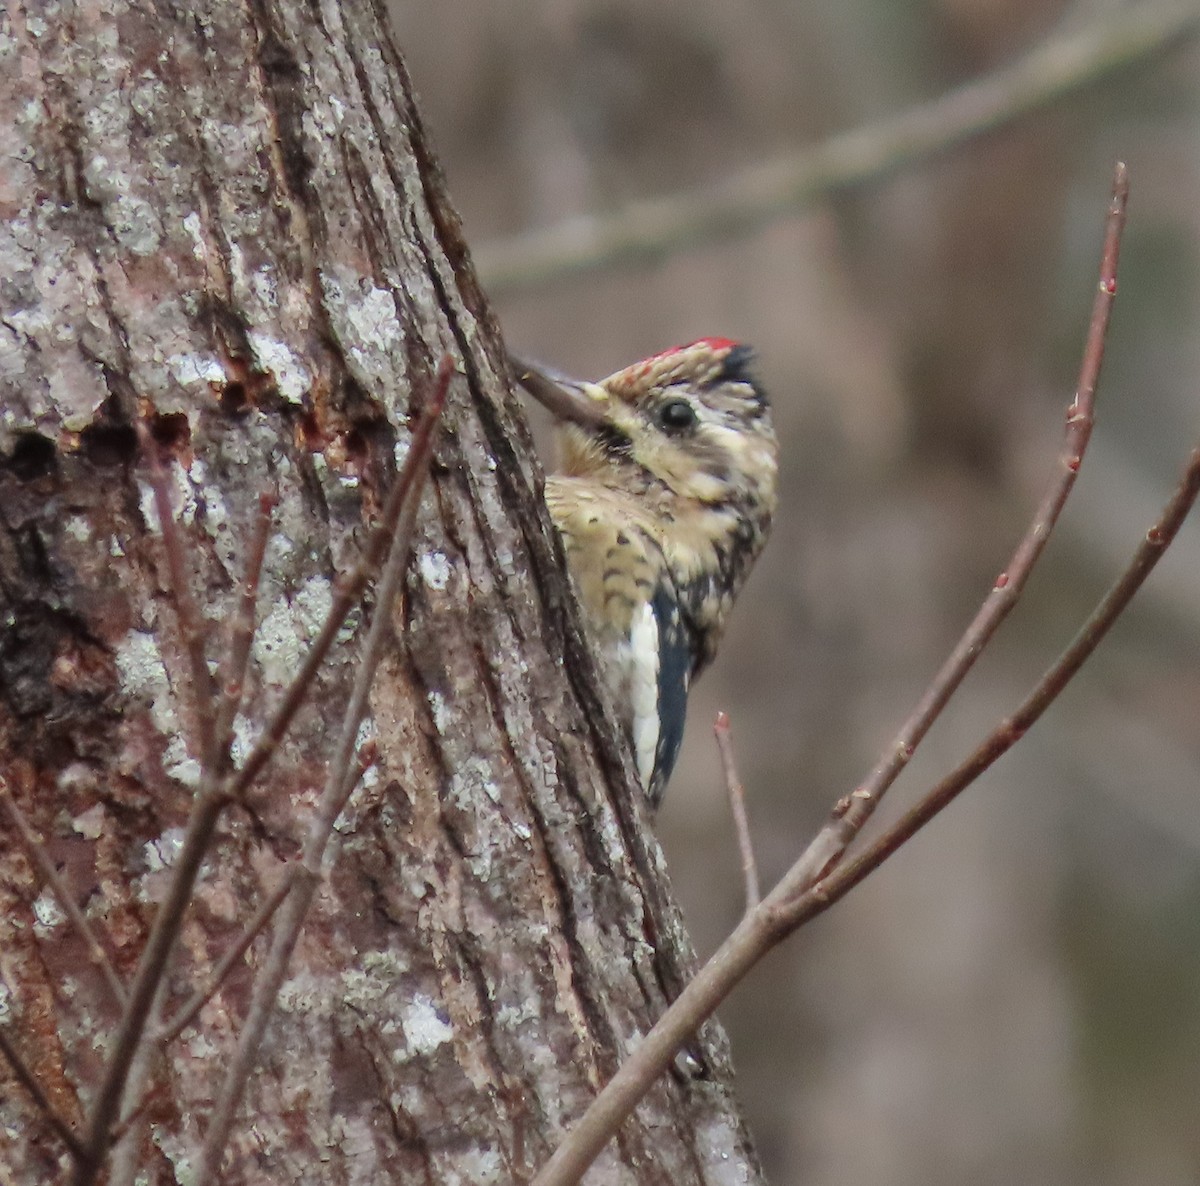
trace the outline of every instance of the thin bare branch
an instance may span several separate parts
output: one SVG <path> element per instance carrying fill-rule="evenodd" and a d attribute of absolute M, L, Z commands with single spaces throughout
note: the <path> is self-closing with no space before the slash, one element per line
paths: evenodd
<path fill-rule="evenodd" d="M 269 535 L 273 511 L 278 501 L 276 495 L 264 493 L 259 498 L 259 511 L 247 556 L 246 570 L 242 578 L 240 596 L 231 626 L 226 659 L 222 667 L 220 695 L 214 732 L 216 749 L 213 764 L 222 769 L 229 759 L 232 726 L 242 701 L 245 675 L 256 624 L 256 604 L 262 567 Z"/>
<path fill-rule="evenodd" d="M 107 1186 L 135 1186 L 141 1167 L 140 1153 L 147 1137 L 147 1109 L 151 1096 L 151 1083 L 156 1071 L 162 1064 L 162 1050 L 151 1042 L 140 1042 L 129 1071 L 125 1096 L 120 1112 L 109 1138 L 110 1157 L 108 1167 Z M 165 1000 L 169 990 L 169 979 L 165 976 L 161 981 L 152 1003 L 147 1029 L 153 1033 L 161 1024 Z"/>
<path fill-rule="evenodd" d="M 206 630 L 190 591 L 186 545 L 175 521 L 167 476 L 160 459 L 158 445 L 147 425 L 138 418 L 136 428 L 159 523 L 164 555 L 166 559 L 171 593 L 190 670 L 195 721 L 199 737 L 201 761 L 211 761 L 213 741 L 213 706 L 216 698 L 214 681 L 208 667 L 205 652 Z"/>
<path fill-rule="evenodd" d="M 72 1181 L 75 1186 L 89 1186 L 94 1182 L 110 1140 L 111 1128 L 119 1113 L 129 1072 L 151 1013 L 151 1006 L 175 943 L 197 877 L 227 797 L 212 785 L 197 794 L 165 897 L 156 914 L 113 1043 L 103 1077 L 89 1113 L 84 1158 L 77 1163 Z"/>
<path fill-rule="evenodd" d="M 719 752 L 738 842 L 745 890 L 745 909 L 747 913 L 757 906 L 761 898 L 760 882 L 746 810 L 744 786 L 738 773 L 733 746 L 729 715 L 723 711 L 718 711 L 714 726 L 714 734 Z"/>
<path fill-rule="evenodd" d="M 593 270 L 659 259 L 665 254 L 754 230 L 761 225 L 838 192 L 877 181 L 1053 103 L 1120 70 L 1161 53 L 1197 33 L 1200 11 L 1194 2 L 1151 0 L 1129 7 L 1115 7 L 1091 25 L 1048 38 L 1011 65 L 915 107 L 832 137 L 813 147 L 771 159 L 694 190 L 636 202 L 610 214 L 582 216 L 549 227 L 536 229 L 472 250 L 476 269 L 491 295 L 536 288 Z"/>
<path fill-rule="evenodd" d="M 105 983 L 118 1005 L 125 1005 L 126 990 L 102 945 L 67 885 L 63 881 L 41 840 L 31 826 L 18 805 L 4 777 L 0 774 L 0 800 L 27 854 L 51 889 L 71 924 L 83 941 L 91 959 L 101 972 Z"/>
<path fill-rule="evenodd" d="M 1069 683 L 1115 623 L 1175 537 L 1200 493 L 1200 446 L 1195 447 L 1176 490 L 1156 523 L 1149 528 L 1132 561 L 1077 633 L 1074 639 L 1009 718 L 1002 722 L 960 766 L 943 779 L 865 849 L 832 872 L 800 897 L 775 907 L 779 923 L 789 933 L 836 902 L 929 822 L 1009 749 L 1016 744 Z"/>
<path fill-rule="evenodd" d="M 164 1046 L 175 1040 L 195 1019 L 203 1007 L 215 994 L 229 973 L 242 958 L 257 937 L 267 925 L 290 891 L 295 879 L 295 866 L 291 866 L 283 875 L 274 889 L 264 900 L 237 938 L 221 958 L 206 983 L 200 986 L 155 1036 L 154 1041 Z"/>
<path fill-rule="evenodd" d="M 281 910 L 262 972 L 257 978 L 242 1035 L 212 1111 L 194 1180 L 200 1186 L 215 1181 L 235 1116 L 254 1065 L 284 977 L 320 879 L 325 850 L 337 818 L 371 756 L 367 755 L 355 769 L 354 755 L 377 665 L 394 630 L 391 610 L 406 572 L 421 496 L 433 454 L 435 426 L 443 410 L 454 361 L 447 355 L 442 362 L 397 484 L 406 487 L 391 549 L 377 587 L 375 609 L 343 720 L 339 743 L 329 764 L 326 784 L 307 833 L 302 862 L 304 876 L 298 876 Z"/>
<path fill-rule="evenodd" d="M 870 775 L 852 794 L 838 804 L 830 824 L 836 836 L 830 837 L 842 850 L 863 827 L 995 633 L 1016 604 L 1038 559 L 1042 554 L 1074 485 L 1093 430 L 1095 398 L 1116 291 L 1121 239 L 1125 224 L 1129 192 L 1128 173 L 1123 162 L 1115 166 L 1097 285 L 1074 398 L 1067 410 L 1063 439 L 1057 465 L 1041 501 L 1012 556 L 969 626 Z M 822 837 L 818 836 L 812 859 L 822 858 L 820 866 L 806 868 L 804 876 L 812 879 L 829 864 Z"/>
<path fill-rule="evenodd" d="M 143 1117 L 149 1105 L 150 1099 L 149 1094 L 143 1094 L 134 1106 L 129 1109 L 114 1125 L 110 1134 L 110 1146 L 115 1148 L 127 1135 L 131 1127 Z"/>
<path fill-rule="evenodd" d="M 26 1091 L 42 1115 L 67 1146 L 73 1158 L 78 1161 L 84 1157 L 84 1149 L 74 1131 L 54 1108 L 38 1080 L 9 1040 L 4 1028 L 0 1026 L 0 1054 L 8 1064 L 15 1078 Z"/>

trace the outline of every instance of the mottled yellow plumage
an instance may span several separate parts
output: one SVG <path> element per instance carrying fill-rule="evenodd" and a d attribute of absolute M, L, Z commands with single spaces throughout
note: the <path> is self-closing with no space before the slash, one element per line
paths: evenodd
<path fill-rule="evenodd" d="M 765 397 L 749 372 L 749 349 L 724 339 L 704 339 L 633 365 L 596 384 L 575 385 L 592 412 L 586 424 L 570 423 L 562 428 L 563 472 L 546 480 L 546 503 L 564 542 L 568 560 L 613 697 L 622 712 L 642 779 L 653 802 L 658 801 L 677 753 L 690 681 L 712 660 L 733 602 L 765 541 L 776 502 L 777 446 Z"/>

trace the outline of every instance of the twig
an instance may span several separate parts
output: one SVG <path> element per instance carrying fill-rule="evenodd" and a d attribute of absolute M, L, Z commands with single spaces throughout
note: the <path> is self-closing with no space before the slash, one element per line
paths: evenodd
<path fill-rule="evenodd" d="M 144 421 L 139 418 L 136 422 L 136 429 L 154 499 L 177 620 L 190 668 L 196 723 L 200 741 L 200 758 L 209 761 L 213 744 L 213 706 L 215 699 L 215 687 L 205 654 L 205 630 L 190 591 L 185 541 L 176 526 L 166 474 L 159 457 L 158 445 Z"/>
<path fill-rule="evenodd" d="M 443 408 L 454 365 L 448 354 L 443 360 L 421 420 L 405 462 L 402 478 L 406 491 L 390 552 L 376 590 L 375 608 L 343 722 L 338 746 L 329 764 L 326 784 L 309 828 L 302 859 L 303 876 L 298 876 L 281 910 L 265 965 L 257 978 L 242 1035 L 211 1114 L 194 1181 L 199 1186 L 215 1181 L 237 1109 L 254 1065 L 284 977 L 320 879 L 324 853 L 337 818 L 358 779 L 353 755 L 378 663 L 394 630 L 391 610 L 405 574 L 421 496 L 433 452 L 435 426 Z"/>
<path fill-rule="evenodd" d="M 1119 161 L 1115 167 L 1099 272 L 1075 395 L 1067 410 L 1063 440 L 1056 469 L 1032 519 L 1004 571 L 1000 573 L 982 606 L 898 733 L 867 779 L 835 808 L 831 837 L 816 837 L 812 859 L 803 874 L 811 882 L 835 857 L 826 854 L 826 841 L 832 842 L 834 854 L 843 851 L 872 815 L 879 802 L 909 761 L 932 725 L 1016 603 L 1046 545 L 1074 485 L 1092 433 L 1095 398 L 1116 291 L 1121 239 L 1125 224 L 1129 189 L 1127 168 Z"/>
<path fill-rule="evenodd" d="M 667 253 L 748 231 L 832 194 L 878 180 L 1046 106 L 1125 67 L 1162 52 L 1195 33 L 1200 20 L 1196 4 L 1171 1 L 1118 9 L 1089 27 L 1048 38 L 1011 65 L 922 104 L 830 138 L 812 148 L 782 155 L 691 191 L 633 203 L 612 214 L 582 216 L 473 249 L 473 259 L 482 282 L 491 295 L 536 288 L 593 270 L 658 258 Z"/>
<path fill-rule="evenodd" d="M 137 1048 L 128 1076 L 125 1097 L 117 1120 L 110 1135 L 107 1186 L 134 1186 L 139 1174 L 140 1151 L 146 1136 L 147 1108 L 150 1101 L 152 1077 L 162 1061 L 160 1048 L 148 1042 L 141 1042 Z M 147 1028 L 152 1032 L 161 1025 L 164 1005 L 170 987 L 168 977 L 161 980 L 152 1003 Z"/>
<path fill-rule="evenodd" d="M 150 1101 L 149 1093 L 144 1093 L 137 1103 L 122 1116 L 113 1126 L 110 1136 L 110 1146 L 115 1147 L 125 1138 L 133 1124 L 140 1120 L 145 1113 Z"/>
<path fill-rule="evenodd" d="M 125 1005 L 126 990 L 102 945 L 49 856 L 41 840 L 34 831 L 18 805 L 4 777 L 0 774 L 0 800 L 28 855 L 52 890 L 71 924 L 82 939 L 92 960 L 100 970 L 107 986 L 118 1005 Z"/>
<path fill-rule="evenodd" d="M 0 1026 L 0 1053 L 8 1064 L 18 1082 L 22 1085 L 46 1120 L 67 1146 L 72 1156 L 78 1161 L 84 1157 L 84 1150 L 74 1131 L 54 1108 L 37 1078 L 23 1060 L 4 1032 L 4 1028 Z"/>
<path fill-rule="evenodd" d="M 238 937 L 221 958 L 207 982 L 199 987 L 154 1037 L 154 1041 L 164 1046 L 175 1040 L 195 1019 L 203 1007 L 217 991 L 224 980 L 269 922 L 290 891 L 296 876 L 295 865 L 288 868 L 274 889 L 264 900 Z"/>
<path fill-rule="evenodd" d="M 221 684 L 214 735 L 215 750 L 211 762 L 220 768 L 229 761 L 231 749 L 231 730 L 242 700 L 245 675 L 256 625 L 256 604 L 262 567 L 269 535 L 273 511 L 278 501 L 274 494 L 264 493 L 259 498 L 259 511 L 247 556 L 246 569 L 241 582 L 241 594 L 231 626 L 226 660 L 222 667 Z"/>
<path fill-rule="evenodd" d="M 74 1186 L 92 1186 L 110 1142 L 111 1130 L 119 1112 L 131 1066 L 152 1012 L 152 1005 L 168 963 L 201 866 L 224 805 L 229 801 L 210 766 L 205 768 L 167 891 L 155 917 L 130 990 L 100 1085 L 90 1110 L 85 1140 L 84 1158 L 77 1162 L 72 1180 Z"/>
<path fill-rule="evenodd" d="M 718 711 L 714 726 L 714 734 L 719 752 L 739 846 L 745 891 L 745 910 L 747 914 L 758 905 L 761 898 L 759 876 L 746 812 L 744 787 L 737 770 L 732 740 L 729 715 L 723 711 Z"/>
<path fill-rule="evenodd" d="M 1200 493 L 1200 446 L 1195 447 L 1176 490 L 1156 523 L 1150 527 L 1127 569 L 1113 585 L 1068 646 L 1013 714 L 994 730 L 959 767 L 941 781 L 863 851 L 832 872 L 803 895 L 776 908 L 779 924 L 789 932 L 831 906 L 890 856 L 1024 736 L 1094 652 L 1175 537 Z"/>
<path fill-rule="evenodd" d="M 577 1180 L 697 1028 L 758 960 L 803 922 L 828 907 L 844 878 L 844 894 L 903 841 L 877 853 L 874 866 L 854 861 L 819 880 L 837 862 L 881 796 L 907 762 L 913 750 L 1011 606 L 1013 585 L 1019 592 L 1072 485 L 1091 429 L 1093 399 L 1116 280 L 1116 267 L 1127 192 L 1127 173 L 1119 164 L 1115 174 L 1098 287 L 1076 396 L 1068 412 L 1065 440 L 1056 475 L 1012 561 L 1007 577 L 998 580 L 986 603 L 900 733 L 900 738 L 860 789 L 836 806 L 831 820 L 758 907 L 748 913 L 731 935 L 684 989 L 584 1113 L 535 1179 L 532 1186 L 567 1186 Z M 1148 536 L 1156 545 L 1134 584 L 1100 630 L 1085 630 L 1091 644 L 1048 695 L 1039 697 L 1033 717 L 1019 717 L 1026 729 L 1074 674 L 1156 561 L 1196 496 L 1191 468 L 1165 519 Z M 1018 734 L 1008 721 L 998 731 L 1013 745 Z M 952 791 L 956 794 L 986 766 L 981 765 Z M 905 839 L 932 813 L 911 824 Z M 989 750 L 988 764 L 1002 752 Z M 945 794 L 941 783 L 930 795 Z M 1200 451 L 1193 459 L 1200 473 Z M 1142 564 L 1143 547 L 1133 565 Z M 859 874 L 851 881 L 848 869 Z"/>

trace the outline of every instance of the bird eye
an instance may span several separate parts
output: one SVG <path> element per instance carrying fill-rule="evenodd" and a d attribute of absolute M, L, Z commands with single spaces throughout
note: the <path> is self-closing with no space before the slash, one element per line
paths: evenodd
<path fill-rule="evenodd" d="M 680 432 L 688 429 L 695 425 L 697 418 L 695 410 L 691 403 L 684 399 L 672 399 L 663 405 L 659 411 L 658 417 L 660 426 L 668 432 Z"/>

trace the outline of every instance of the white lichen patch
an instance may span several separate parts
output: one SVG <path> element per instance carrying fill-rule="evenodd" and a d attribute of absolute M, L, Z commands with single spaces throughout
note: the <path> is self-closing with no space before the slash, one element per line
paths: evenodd
<path fill-rule="evenodd" d="M 374 1186 L 387 1179 L 379 1163 L 377 1138 L 374 1123 L 364 1116 L 336 1113 L 330 1117 L 328 1137 L 331 1146 L 338 1149 L 346 1165 L 348 1175 L 344 1180 L 347 1186 Z"/>
<path fill-rule="evenodd" d="M 192 250 L 194 258 L 202 262 L 206 260 L 208 252 L 208 246 L 203 233 L 203 222 L 199 213 L 194 211 L 184 217 L 182 224 L 184 229 L 192 240 Z"/>
<path fill-rule="evenodd" d="M 97 839 L 103 831 L 105 823 L 105 807 L 101 804 L 97 804 L 76 816 L 71 821 L 71 825 L 76 832 L 86 838 L 92 840 Z"/>
<path fill-rule="evenodd" d="M 289 682 L 298 671 L 309 641 L 316 635 L 327 616 L 332 603 L 332 592 L 329 580 L 323 576 L 313 576 L 302 584 L 293 594 L 290 600 L 276 602 L 262 620 L 256 633 L 252 647 L 253 656 L 267 684 L 282 686 Z"/>
<path fill-rule="evenodd" d="M 399 362 L 398 352 L 402 349 L 403 337 L 395 299 L 391 291 L 373 286 L 360 277 L 347 275 L 345 283 L 329 272 L 321 272 L 321 284 L 334 326 L 347 348 L 350 359 L 365 373 L 383 374 L 400 368 L 392 365 L 394 361 Z"/>
<path fill-rule="evenodd" d="M 370 742 L 376 742 L 378 738 L 378 728 L 373 717 L 367 716 L 359 724 L 355 739 L 355 750 L 361 750 L 363 746 Z"/>
<path fill-rule="evenodd" d="M 248 288 L 248 270 L 243 250 L 239 242 L 235 240 L 228 244 L 228 265 L 235 291 L 240 294 Z M 206 131 L 210 125 L 204 124 Z"/>
<path fill-rule="evenodd" d="M 231 759 L 235 768 L 241 769 L 253 747 L 257 739 L 258 732 L 254 724 L 244 715 L 240 713 L 235 718 L 232 728 L 231 753 Z"/>
<path fill-rule="evenodd" d="M 740 1155 L 741 1145 L 741 1134 L 726 1118 L 715 1111 L 708 1113 L 710 1119 L 699 1127 L 697 1146 L 707 1151 L 706 1164 L 707 1181 L 711 1181 L 715 1186 L 745 1186 L 752 1180 L 744 1157 Z"/>
<path fill-rule="evenodd" d="M 268 541 L 264 559 L 264 568 L 268 572 L 276 568 L 284 567 L 286 561 L 296 552 L 296 545 L 290 534 L 282 530 L 271 535 Z"/>
<path fill-rule="evenodd" d="M 184 830 L 181 826 L 167 829 L 153 840 L 147 842 L 143 847 L 143 861 L 148 872 L 159 872 L 171 868 L 182 847 L 184 836 Z"/>
<path fill-rule="evenodd" d="M 150 203 L 128 194 L 121 194 L 109 207 L 110 224 L 118 241 L 136 255 L 148 256 L 157 251 L 162 243 L 162 234 L 157 211 Z"/>
<path fill-rule="evenodd" d="M 517 576 L 514 556 L 510 549 L 502 545 L 496 549 L 495 560 L 497 568 L 504 574 L 510 578 Z"/>
<path fill-rule="evenodd" d="M 217 1043 L 203 1030 L 190 1035 L 187 1041 L 187 1048 L 188 1056 L 200 1063 L 219 1057 L 224 1053 L 224 1048 Z"/>
<path fill-rule="evenodd" d="M 238 573 L 244 563 L 244 542 L 235 531 L 231 530 L 231 517 L 221 489 L 217 484 L 208 482 L 208 468 L 198 459 L 194 459 L 187 472 L 187 476 L 192 486 L 192 490 L 199 493 L 190 500 L 194 506 L 198 498 L 203 503 L 205 512 L 202 521 L 204 529 L 212 540 L 215 550 L 227 572 Z M 224 606 L 217 601 L 205 607 L 205 616 L 215 620 L 223 620 L 226 611 Z"/>
<path fill-rule="evenodd" d="M 15 329 L 7 326 L 0 326 L 0 377 L 13 381 L 19 379 L 25 372 L 26 358 L 24 349 Z M 6 408 L 0 408 L 0 423 L 15 425 L 22 422 L 24 418 L 15 416 L 14 412 Z"/>
<path fill-rule="evenodd" d="M 21 401 L 0 401 L 0 424 L 17 428 L 48 415 L 68 426 L 89 424 L 106 393 L 101 367 L 83 355 L 68 328 L 75 325 L 80 308 L 87 308 L 91 291 L 81 278 L 81 270 L 73 249 L 58 230 L 51 230 L 47 224 L 57 218 L 58 204 L 38 201 L 33 184 L 11 205 L 25 203 L 22 216 L 12 209 L 0 223 L 0 273 L 5 279 L 4 332 L 0 334 L 0 372 L 23 387 Z M 17 173 L 0 168 L 0 197 L 6 188 L 5 181 L 17 186 Z M 11 160 L 0 131 L 0 160 Z M 35 372 L 26 372 L 35 358 Z"/>
<path fill-rule="evenodd" d="M 143 521 L 150 532 L 156 535 L 161 535 L 161 524 L 153 489 L 147 482 L 138 481 L 138 494 L 139 508 Z"/>
<path fill-rule="evenodd" d="M 498 1150 L 483 1148 L 455 1150 L 453 1154 L 446 1154 L 439 1151 L 432 1159 L 433 1169 L 431 1176 L 438 1180 L 453 1180 L 472 1183 L 472 1186 L 490 1186 L 511 1180 L 505 1161 Z M 616 1179 L 597 1177 L 595 1181 L 612 1181 Z"/>
<path fill-rule="evenodd" d="M 431 713 L 438 733 L 442 735 L 448 734 L 452 716 L 444 697 L 436 691 L 429 691 L 428 698 Z"/>
<path fill-rule="evenodd" d="M 264 310 L 276 310 L 279 305 L 278 291 L 274 273 L 269 267 L 260 267 L 249 276 L 249 284 L 254 297 Z"/>
<path fill-rule="evenodd" d="M 346 108 L 340 101 L 323 101 L 319 96 L 309 110 L 305 112 L 303 119 L 305 131 L 313 142 L 320 143 L 337 136 L 343 122 Z"/>
<path fill-rule="evenodd" d="M 149 1126 L 154 1143 L 166 1160 L 171 1164 L 174 1180 L 179 1183 L 188 1186 L 195 1181 L 196 1168 L 193 1160 L 196 1152 L 196 1145 L 194 1141 L 181 1138 L 165 1125 L 155 1124 Z M 135 1180 L 137 1186 L 142 1186 L 150 1180 L 147 1175 L 139 1175 Z"/>
<path fill-rule="evenodd" d="M 470 755 L 458 764 L 452 773 L 448 796 L 449 800 L 467 813 L 473 810 L 472 805 L 480 802 L 481 795 L 498 804 L 501 799 L 500 788 L 493 778 L 491 764 L 484 758 L 478 755 Z"/>
<path fill-rule="evenodd" d="M 111 158 L 97 151 L 84 163 L 84 180 L 91 198 L 104 206 L 109 225 L 120 244 L 138 256 L 148 256 L 158 250 L 162 244 L 162 227 L 156 210 L 149 202 L 133 193 L 133 176 Z M 88 114 L 88 122 L 95 122 L 96 109 Z"/>
<path fill-rule="evenodd" d="M 408 973 L 410 965 L 406 957 L 398 953 L 387 951 L 377 951 L 365 953 L 359 964 L 343 970 L 340 977 L 341 989 L 339 996 L 345 1003 L 365 1012 L 384 1002 L 396 991 L 396 987 Z"/>
<path fill-rule="evenodd" d="M 311 373 L 298 356 L 287 344 L 263 332 L 252 330 L 247 334 L 258 366 L 264 371 L 272 375 L 281 394 L 291 403 L 297 405 L 301 404 L 312 383 Z"/>
<path fill-rule="evenodd" d="M 64 526 L 65 534 L 71 539 L 77 542 L 85 542 L 91 538 L 91 526 L 88 520 L 82 516 L 69 516 L 66 520 Z"/>
<path fill-rule="evenodd" d="M 430 1054 L 453 1038 L 453 1027 L 429 998 L 418 995 L 400 1010 L 399 1017 L 409 1049 L 414 1053 L 424 1055 Z"/>
<path fill-rule="evenodd" d="M 44 890 L 33 903 L 34 925 L 34 932 L 39 938 L 44 939 L 49 937 L 52 931 L 65 921 L 66 917 L 58 902 L 50 891 Z"/>
<path fill-rule="evenodd" d="M 511 1032 L 516 1032 L 531 1024 L 539 1024 L 539 1013 L 538 994 L 535 984 L 531 983 L 507 984 L 508 992 L 505 1002 L 497 1004 L 494 1014 L 496 1027 Z M 529 1048 L 535 1048 L 539 1043 L 529 1042 Z M 532 981 L 532 976 L 526 975 L 521 979 Z"/>
<path fill-rule="evenodd" d="M 426 585 L 435 590 L 444 590 L 449 581 L 452 570 L 448 559 L 441 551 L 431 550 L 421 554 L 418 558 L 418 569 Z"/>
<path fill-rule="evenodd" d="M 301 1014 L 326 1016 L 330 1014 L 333 1002 L 330 992 L 330 986 L 310 973 L 301 971 L 287 980 L 281 987 L 278 996 L 278 1008 L 281 1013 Z"/>
<path fill-rule="evenodd" d="M 170 695 L 170 682 L 154 635 L 134 630 L 129 632 L 116 648 L 115 659 L 126 693 L 149 701 L 152 721 L 159 732 L 167 736 L 178 732 L 179 724 Z"/>
<path fill-rule="evenodd" d="M 180 735 L 173 735 L 169 741 L 163 758 L 164 768 L 169 775 L 184 786 L 195 788 L 199 786 L 202 774 L 202 768 L 200 762 L 188 753 L 185 740 Z"/>
<path fill-rule="evenodd" d="M 166 359 L 166 365 L 175 381 L 181 386 L 210 385 L 221 386 L 226 382 L 227 376 L 223 366 L 215 356 L 202 352 L 183 352 L 169 355 Z"/>
<path fill-rule="evenodd" d="M 402 871 L 401 878 L 407 893 L 416 901 L 423 901 L 433 888 L 431 884 L 419 870 L 406 870 Z"/>
<path fill-rule="evenodd" d="M 367 348 L 373 345 L 383 347 L 399 338 L 401 330 L 393 295 L 389 291 L 372 286 L 366 289 L 358 300 L 347 304 L 347 312 L 351 326 L 360 335 Z"/>

